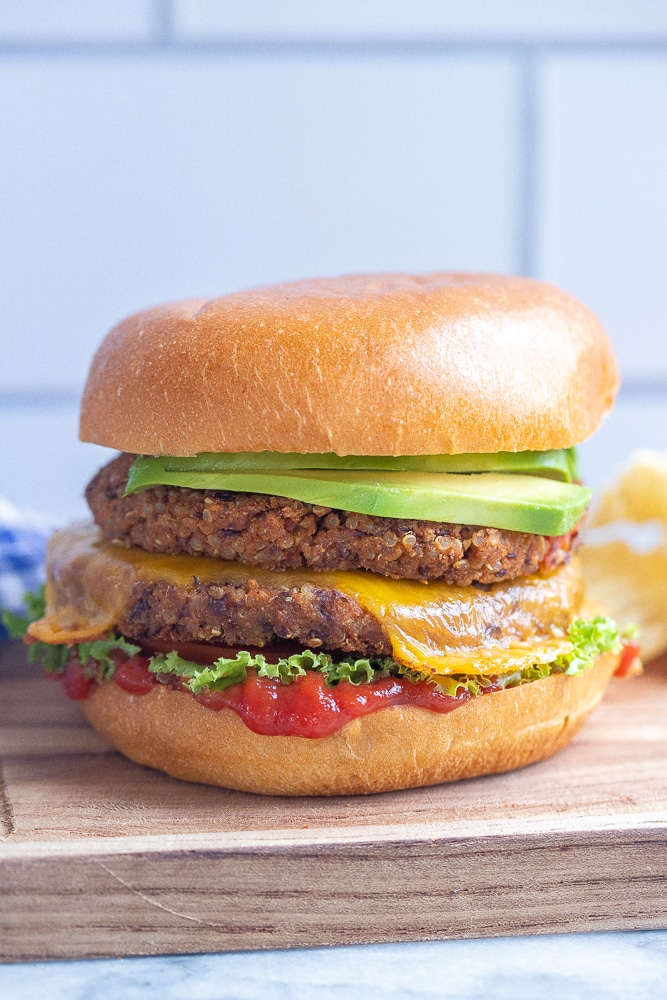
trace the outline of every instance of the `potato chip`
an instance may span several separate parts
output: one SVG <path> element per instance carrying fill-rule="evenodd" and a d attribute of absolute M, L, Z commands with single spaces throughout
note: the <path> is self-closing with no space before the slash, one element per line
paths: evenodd
<path fill-rule="evenodd" d="M 639 626 L 642 655 L 646 661 L 667 650 L 667 453 L 640 451 L 615 485 L 605 493 L 591 520 L 582 551 L 582 561 L 587 590 L 591 597 L 605 606 L 622 628 L 632 623 Z"/>
<path fill-rule="evenodd" d="M 603 494 L 590 522 L 592 527 L 623 521 L 630 521 L 639 523 L 655 520 L 661 523 L 667 534 L 667 454 L 648 450 L 640 450 L 633 458 L 631 464 L 623 473 L 617 483 Z"/>

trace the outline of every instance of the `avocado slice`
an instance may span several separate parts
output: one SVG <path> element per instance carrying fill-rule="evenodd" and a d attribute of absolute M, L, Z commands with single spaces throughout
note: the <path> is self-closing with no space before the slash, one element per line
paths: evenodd
<path fill-rule="evenodd" d="M 169 460 L 159 460 L 152 464 L 153 478 L 144 465 L 141 477 L 130 477 L 126 493 L 152 485 L 163 484 L 205 490 L 248 492 L 287 497 L 322 506 L 376 516 L 469 524 L 554 536 L 569 532 L 581 518 L 592 495 L 589 489 L 573 484 L 528 475 L 495 473 L 460 474 L 424 472 L 382 472 L 346 470 L 286 470 L 278 472 L 188 472 L 167 470 Z"/>
<path fill-rule="evenodd" d="M 540 476 L 570 482 L 578 477 L 575 448 L 561 450 L 487 453 L 451 455 L 389 456 L 339 456 L 332 453 L 320 454 L 278 453 L 266 451 L 258 453 L 204 453 L 191 457 L 139 457 L 132 468 L 131 490 L 143 485 L 143 473 L 154 476 L 156 467 L 171 472 L 259 472 L 310 469 L 468 473 L 483 472 L 509 472 Z"/>

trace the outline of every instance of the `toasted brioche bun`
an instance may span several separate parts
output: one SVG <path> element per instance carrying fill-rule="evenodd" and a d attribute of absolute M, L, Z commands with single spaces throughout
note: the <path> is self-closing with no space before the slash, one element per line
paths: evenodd
<path fill-rule="evenodd" d="M 618 655 L 606 653 L 580 676 L 554 675 L 548 678 L 474 699 L 445 716 L 416 707 L 390 707 L 350 722 L 337 732 L 322 739 L 258 735 L 251 731 L 232 710 L 211 711 L 187 694 L 160 686 L 147 695 L 131 695 L 112 682 L 101 683 L 91 697 L 80 703 L 88 720 L 128 758 L 182 779 L 250 792 L 279 795 L 340 795 L 373 793 L 441 783 L 514 769 L 539 761 L 559 751 L 569 742 L 602 697 L 606 685 L 618 663 Z"/>
<path fill-rule="evenodd" d="M 203 452 L 263 451 L 373 455 L 415 455 L 558 449 L 578 444 L 594 432 L 611 407 L 618 385 L 618 370 L 609 341 L 595 316 L 571 297 L 547 284 L 515 276 L 436 274 L 421 276 L 382 274 L 277 284 L 216 299 L 179 302 L 132 315 L 110 332 L 94 358 L 83 399 L 80 430 L 82 439 L 128 452 L 185 456 Z"/>

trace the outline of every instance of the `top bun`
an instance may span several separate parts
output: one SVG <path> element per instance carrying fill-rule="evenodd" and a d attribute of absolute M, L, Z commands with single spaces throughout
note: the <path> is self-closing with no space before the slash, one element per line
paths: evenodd
<path fill-rule="evenodd" d="M 210 300 L 191 300 L 155 308 L 132 316 L 110 331 L 94 357 L 83 398 L 80 429 L 82 439 L 128 452 L 185 456 L 203 452 L 261 451 L 371 455 L 416 455 L 559 449 L 572 446 L 591 436 L 610 409 L 618 386 L 618 369 L 609 340 L 595 316 L 570 296 L 550 285 L 525 278 L 488 275 L 437 273 L 426 275 L 383 274 L 307 280 L 267 286 Z"/>

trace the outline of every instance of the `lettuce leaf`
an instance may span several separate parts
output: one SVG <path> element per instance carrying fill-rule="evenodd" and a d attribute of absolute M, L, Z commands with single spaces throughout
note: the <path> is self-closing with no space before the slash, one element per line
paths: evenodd
<path fill-rule="evenodd" d="M 6 609 L 2 611 L 2 621 L 11 639 L 24 638 L 30 624 L 43 616 L 45 612 L 45 589 L 43 585 L 38 592 L 29 592 L 24 595 L 23 602 L 26 610 L 24 615 L 17 614 Z M 28 646 L 27 655 L 28 662 L 39 662 L 47 672 L 62 673 L 70 654 L 69 647 L 61 645 L 53 645 L 41 642 L 37 642 Z"/>
<path fill-rule="evenodd" d="M 337 663 L 330 655 L 306 649 L 301 653 L 282 658 L 276 663 L 268 662 L 262 654 L 252 655 L 246 651 L 240 651 L 235 658 L 221 657 L 210 666 L 205 666 L 183 659 L 175 652 L 152 657 L 149 669 L 156 674 L 168 674 L 188 678 L 186 686 L 197 695 L 205 688 L 216 691 L 223 690 L 246 679 L 248 669 L 254 669 L 260 677 L 276 679 L 287 685 L 296 677 L 302 676 L 309 670 L 315 670 L 324 674 L 327 684 L 332 687 L 344 680 L 356 686 L 389 675 L 392 666 L 399 669 L 399 665 L 391 658 L 368 659 L 347 657 Z"/>
<path fill-rule="evenodd" d="M 537 664 L 520 671 L 492 678 L 481 675 L 436 675 L 420 672 L 399 663 L 390 657 L 355 659 L 349 656 L 335 662 L 329 654 L 307 650 L 270 664 L 261 653 L 254 656 L 243 650 L 233 659 L 221 657 L 208 667 L 183 659 L 175 652 L 153 657 L 149 669 L 156 674 L 169 674 L 187 678 L 186 686 L 197 695 L 204 689 L 219 691 L 246 680 L 247 669 L 254 669 L 260 677 L 272 677 L 286 684 L 310 670 L 321 671 L 328 686 L 332 687 L 343 681 L 358 685 L 389 676 L 403 676 L 416 683 L 422 681 L 437 684 L 445 694 L 454 697 L 464 689 L 476 697 L 489 687 L 512 687 L 547 677 L 552 673 L 581 674 L 599 654 L 610 650 L 621 651 L 621 637 L 617 626 L 610 618 L 598 616 L 590 620 L 577 619 L 570 627 L 568 635 L 572 643 L 572 651 L 561 656 L 551 664 Z"/>
<path fill-rule="evenodd" d="M 63 673 L 67 662 L 75 649 L 78 658 L 84 666 L 90 665 L 90 673 L 105 679 L 112 676 L 115 666 L 108 654 L 114 649 L 119 649 L 131 656 L 141 651 L 140 647 L 132 644 L 122 637 L 112 633 L 107 639 L 81 643 L 76 646 L 50 644 L 38 641 L 27 646 L 27 662 L 39 662 L 47 672 Z M 8 610 L 2 610 L 2 621 L 12 639 L 24 638 L 30 624 L 45 615 L 45 589 L 43 585 L 39 591 L 25 593 L 23 600 L 26 614 L 20 615 Z"/>
<path fill-rule="evenodd" d="M 620 652 L 622 644 L 622 637 L 616 624 L 611 618 L 604 616 L 597 616 L 589 620 L 578 619 L 573 622 L 568 631 L 568 635 L 573 647 L 572 651 L 559 657 L 556 662 L 557 666 L 569 675 L 581 674 L 593 661 L 599 654 L 609 651 Z"/>
<path fill-rule="evenodd" d="M 108 639 L 82 643 L 78 644 L 78 658 L 85 668 L 89 663 L 95 666 L 95 672 L 99 679 L 107 679 L 113 676 L 115 669 L 115 664 L 109 655 L 112 650 L 120 650 L 131 656 L 141 652 L 141 647 L 128 642 L 124 637 L 112 633 Z"/>
<path fill-rule="evenodd" d="M 45 589 L 43 585 L 39 591 L 26 593 L 22 599 L 27 612 L 23 616 L 6 609 L 2 610 L 2 622 L 12 639 L 24 637 L 30 624 L 43 616 L 45 612 Z"/>
<path fill-rule="evenodd" d="M 391 657 L 361 657 L 345 656 L 337 661 L 329 654 L 306 649 L 272 664 L 261 654 L 254 655 L 242 650 L 233 658 L 221 657 L 208 667 L 183 658 L 175 651 L 150 658 L 149 668 L 155 675 L 169 675 L 185 679 L 185 684 L 195 695 L 204 690 L 221 691 L 245 680 L 249 669 L 255 670 L 260 678 L 273 678 L 286 684 L 312 670 L 322 673 L 328 686 L 333 687 L 343 682 L 358 686 L 391 676 L 401 676 L 414 683 L 426 682 L 438 685 L 444 694 L 454 697 L 466 690 L 475 698 L 489 688 L 511 688 L 559 673 L 575 676 L 584 672 L 599 654 L 609 651 L 619 652 L 624 638 L 634 638 L 638 630 L 631 625 L 621 633 L 613 620 L 605 616 L 597 616 L 589 620 L 576 619 L 567 632 L 573 648 L 549 664 L 537 664 L 508 675 L 436 675 L 418 671 L 399 663 Z M 73 651 L 84 666 L 89 666 L 91 675 L 103 679 L 111 678 L 116 667 L 110 653 L 117 648 L 131 656 L 141 651 L 140 647 L 111 632 L 108 638 L 72 646 L 35 643 L 28 647 L 29 662 L 41 661 L 46 671 L 62 673 Z M 4 610 L 2 619 L 12 638 L 23 638 L 30 623 L 44 615 L 44 587 L 39 592 L 25 595 L 25 616 Z"/>
<path fill-rule="evenodd" d="M 150 659 L 149 670 L 156 675 L 165 674 L 187 679 L 186 684 L 194 693 L 198 693 L 205 687 L 211 690 L 223 690 L 246 679 L 246 668 L 252 665 L 253 658 L 249 652 L 241 651 L 235 659 L 221 657 L 210 668 L 182 658 L 175 650 L 165 654 L 157 654 Z"/>

